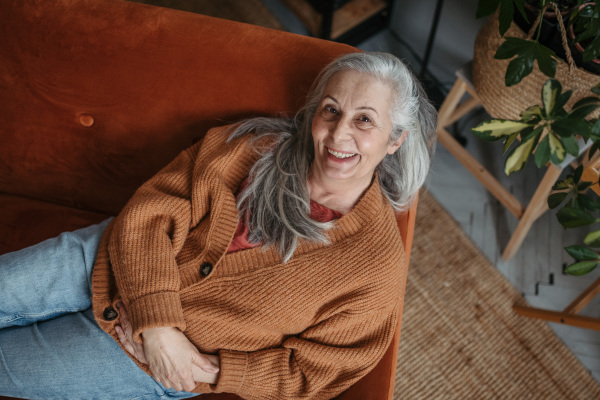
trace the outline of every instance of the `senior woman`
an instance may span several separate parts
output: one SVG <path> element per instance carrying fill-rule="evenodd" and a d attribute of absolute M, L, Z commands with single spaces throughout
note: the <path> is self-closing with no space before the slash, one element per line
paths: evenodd
<path fill-rule="evenodd" d="M 310 91 L 305 107 L 292 120 L 260 118 L 209 131 L 203 140 L 182 153 L 138 190 L 116 218 L 0 258 L 0 394 L 28 398 L 183 398 L 207 392 L 231 392 L 247 399 L 332 399 L 373 368 L 390 344 L 397 322 L 407 267 L 393 212 L 407 208 L 427 176 L 434 145 L 435 112 L 416 79 L 396 57 L 383 53 L 356 53 L 336 59 L 322 71 Z"/>

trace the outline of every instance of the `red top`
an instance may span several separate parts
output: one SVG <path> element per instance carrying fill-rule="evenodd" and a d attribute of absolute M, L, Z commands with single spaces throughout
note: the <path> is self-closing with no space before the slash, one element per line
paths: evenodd
<path fill-rule="evenodd" d="M 248 227 L 245 222 L 244 218 L 241 218 L 235 232 L 234 237 L 227 251 L 227 253 L 242 250 L 258 246 L 260 244 L 253 244 L 248 241 Z M 344 214 L 328 208 L 318 203 L 311 200 L 310 203 L 311 209 L 310 218 L 318 222 L 329 222 L 339 218 Z M 247 184 L 246 180 L 245 180 L 238 191 L 238 195 Z"/>

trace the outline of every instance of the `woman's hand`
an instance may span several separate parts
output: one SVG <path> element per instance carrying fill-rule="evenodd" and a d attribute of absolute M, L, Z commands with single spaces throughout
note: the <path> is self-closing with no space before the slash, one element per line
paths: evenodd
<path fill-rule="evenodd" d="M 142 363 L 148 364 L 153 377 L 167 388 L 178 390 L 192 391 L 196 386 L 196 382 L 217 383 L 219 357 L 201 354 L 182 332 L 176 328 L 168 327 L 146 329 L 142 334 L 144 345 L 138 343 L 133 340 L 131 327 L 125 306 L 121 303 L 119 308 L 122 327 L 117 327 L 117 332 L 119 339 L 127 351 Z"/>
<path fill-rule="evenodd" d="M 196 382 L 194 378 L 194 368 L 198 368 L 203 371 L 213 375 L 216 383 L 216 375 L 219 370 L 208 358 L 200 353 L 181 331 L 173 327 L 148 328 L 142 332 L 144 344 L 144 350 L 149 367 L 155 379 L 160 382 L 167 388 L 178 390 L 192 391 L 196 386 Z"/>
<path fill-rule="evenodd" d="M 133 339 L 133 331 L 128 316 L 127 310 L 123 303 L 117 303 L 117 308 L 119 311 L 121 326 L 116 326 L 115 328 L 119 339 L 124 348 L 142 364 L 149 364 L 145 356 L 143 344 L 135 342 Z"/>

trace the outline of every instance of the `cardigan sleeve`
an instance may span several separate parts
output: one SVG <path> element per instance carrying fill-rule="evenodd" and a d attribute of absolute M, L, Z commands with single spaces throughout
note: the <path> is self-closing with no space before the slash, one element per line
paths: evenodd
<path fill-rule="evenodd" d="M 179 296 L 180 280 L 175 256 L 182 246 L 189 231 L 191 212 L 190 200 L 194 162 L 200 142 L 183 152 L 170 163 L 137 190 L 115 221 L 115 227 L 109 242 L 109 251 L 112 267 L 119 292 L 127 306 L 130 314 L 135 340 L 140 340 L 139 334 L 147 328 L 161 326 L 173 326 L 185 331 L 186 326 Z"/>
<path fill-rule="evenodd" d="M 383 356 L 391 343 L 398 320 L 399 308 L 397 303 L 393 308 L 387 308 L 358 314 L 346 313 L 337 314 L 297 335 L 286 339 L 280 347 L 252 352 L 220 351 L 221 371 L 217 384 L 210 388 L 216 392 L 224 392 L 235 393 L 246 399 L 276 400 L 291 399 L 331 399 L 338 395 L 369 372 Z"/>

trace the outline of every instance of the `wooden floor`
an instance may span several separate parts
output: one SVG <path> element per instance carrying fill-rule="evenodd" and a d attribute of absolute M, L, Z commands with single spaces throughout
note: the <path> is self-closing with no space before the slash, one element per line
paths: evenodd
<path fill-rule="evenodd" d="M 442 146 L 438 146 L 427 188 L 457 222 L 491 262 L 495 265 L 532 306 L 561 311 L 600 275 L 600 269 L 582 277 L 567 276 L 562 273 L 563 265 L 573 262 L 563 248 L 569 245 L 578 243 L 585 235 L 585 229 L 564 231 L 551 211 L 536 221 L 517 254 L 511 260 L 503 261 L 500 255 L 517 223 L 516 219 L 499 204 L 463 166 Z M 487 168 L 525 205 L 544 173 L 529 162 L 524 171 L 507 177 L 503 174 L 503 162 L 501 144 L 483 142 L 471 135 L 469 129 L 489 117 L 483 110 L 475 110 L 460 121 L 454 128 L 467 139 L 466 149 Z M 550 323 L 552 328 L 596 379 L 600 382 L 600 332 Z M 388 32 L 383 32 L 357 46 L 368 51 L 388 51 L 402 58 L 410 57 Z M 261 0 L 274 13 L 287 30 L 301 34 L 307 34 L 306 30 L 290 12 L 277 0 Z M 582 314 L 600 318 L 600 295 L 583 310 Z M 445 82 L 442 91 L 448 91 L 453 82 Z"/>

